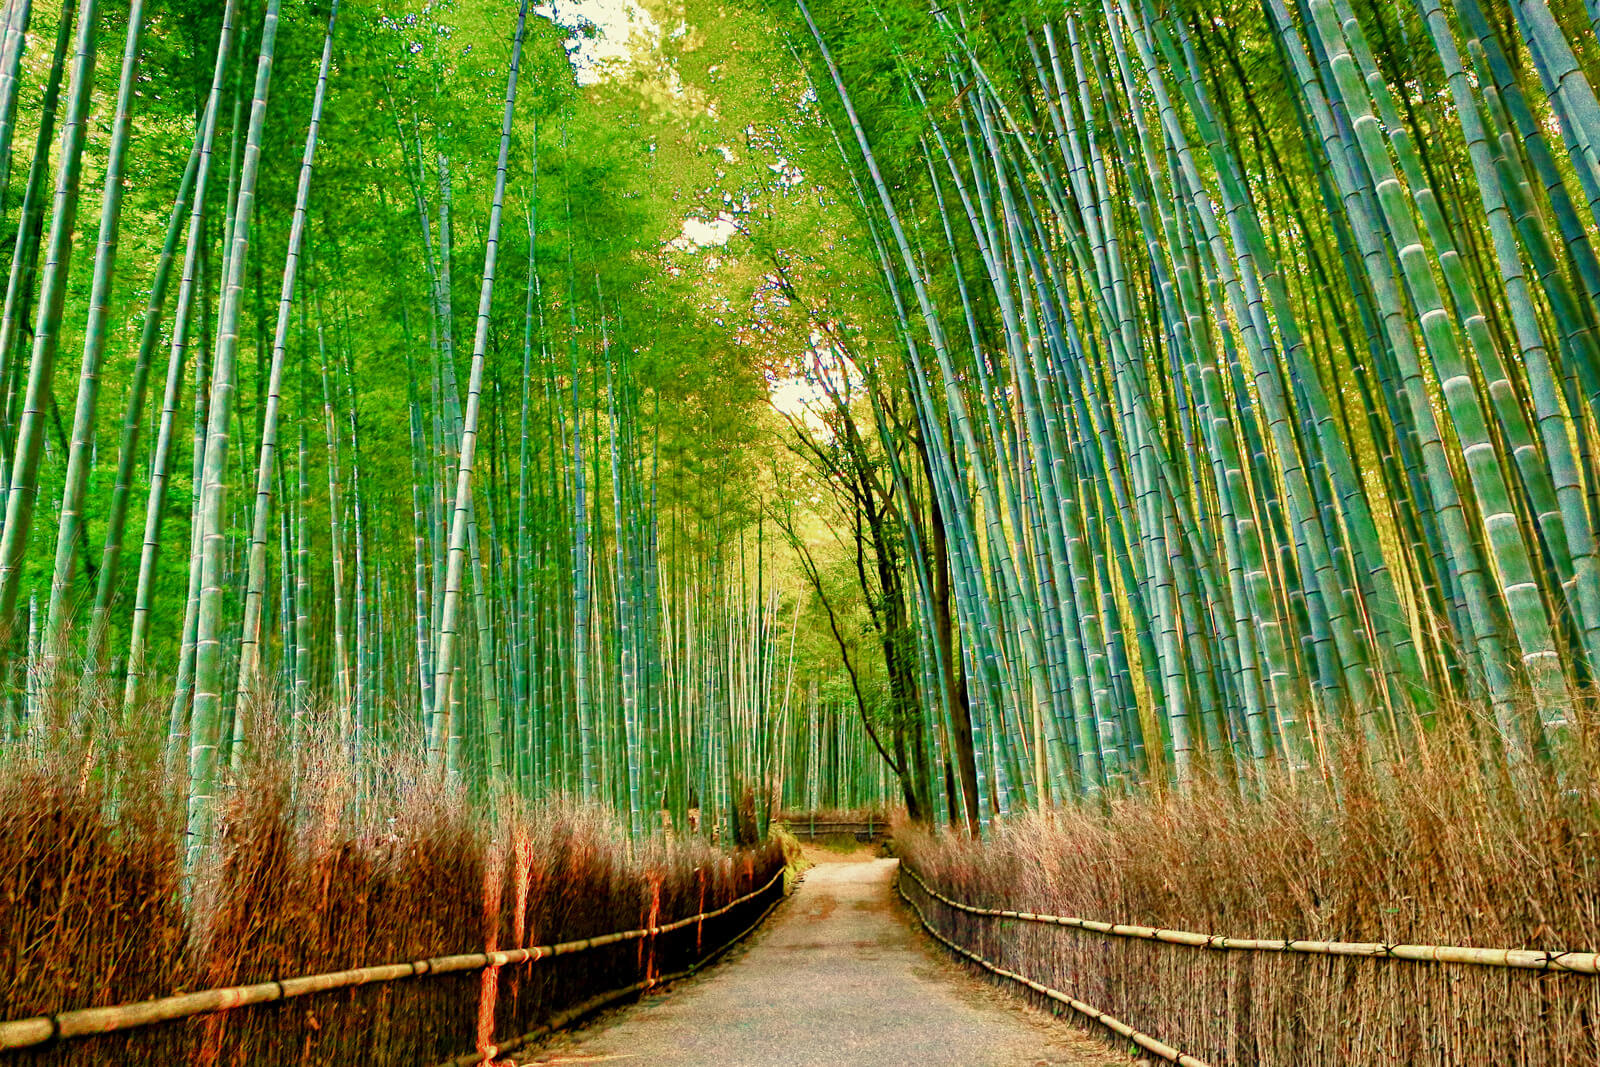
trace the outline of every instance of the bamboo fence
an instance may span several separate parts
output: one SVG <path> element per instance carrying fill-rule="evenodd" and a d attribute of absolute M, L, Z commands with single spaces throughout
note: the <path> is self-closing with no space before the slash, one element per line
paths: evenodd
<path fill-rule="evenodd" d="M 721 916 L 779 886 L 786 868 L 780 867 L 764 885 L 717 908 L 661 925 L 616 932 L 549 945 L 439 957 L 225 987 L 112 1006 L 67 1011 L 0 1023 L 0 1052 L 38 1046 L 53 1041 L 103 1034 L 194 1016 L 339 989 L 424 976 L 517 965 L 668 934 Z M 595 999 L 615 999 L 677 976 L 660 977 Z M 569 1021 L 587 1014 L 582 1005 L 555 1017 Z M 539 1033 L 565 1025 L 553 1023 Z M 722 947 L 745 936 L 747 929 Z"/>
<path fill-rule="evenodd" d="M 862 841 L 877 841 L 889 836 L 892 828 L 888 819 L 869 817 L 855 819 L 833 818 L 819 818 L 813 813 L 786 814 L 778 820 L 794 835 L 809 839 L 837 835 L 851 835 Z"/>
<path fill-rule="evenodd" d="M 655 987 L 691 976 L 726 952 L 761 926 L 782 900 L 781 896 L 771 902 L 755 921 L 725 942 L 712 949 L 689 967 L 664 975 L 659 975 L 613 990 L 602 993 L 556 1015 L 531 1031 L 448 1061 L 437 1067 L 468 1067 L 475 1064 L 491 1062 L 507 1053 L 515 1051 L 543 1037 L 560 1030 L 576 1021 L 633 995 L 645 992 Z M 770 881 L 767 886 L 751 895 L 759 894 L 772 885 Z"/>
<path fill-rule="evenodd" d="M 1165 1060 L 1186 1067 L 1209 1067 L 1206 1062 L 1189 1055 L 1060 990 L 1045 985 L 1016 972 L 1001 967 L 945 937 L 933 926 L 920 907 L 904 890 L 901 880 L 897 878 L 895 885 L 900 896 L 914 911 L 925 930 L 940 943 L 959 955 L 995 974 L 1016 982 L 1040 994 L 1065 1005 Z M 942 901 L 946 900 L 933 892 L 903 863 L 900 870 L 911 875 L 923 889 Z"/>
<path fill-rule="evenodd" d="M 953 900 L 930 887 L 914 869 L 902 862 L 901 871 L 912 878 L 927 894 L 948 907 L 973 915 L 1068 927 L 1111 936 L 1149 940 L 1206 949 L 1301 953 L 1321 955 L 1409 960 L 1419 962 L 1454 963 L 1559 973 L 1600 975 L 1600 953 L 1363 942 L 1244 938 L 1105 922 L 1068 916 L 1044 915 L 1020 911 L 979 907 Z"/>

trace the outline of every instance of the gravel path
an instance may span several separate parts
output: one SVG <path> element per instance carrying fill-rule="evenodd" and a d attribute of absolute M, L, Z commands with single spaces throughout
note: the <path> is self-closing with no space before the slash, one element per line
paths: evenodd
<path fill-rule="evenodd" d="M 808 871 L 799 890 L 750 939 L 705 973 L 557 1039 L 528 1064 L 621 1062 L 676 1067 L 711 1065 L 718 1067 L 837 1067 L 898 1064 L 939 1067 L 1126 1067 L 1131 1062 L 1067 1024 L 1022 1006 L 1020 1000 L 968 975 L 927 940 L 892 898 L 893 859 L 825 862 Z"/>

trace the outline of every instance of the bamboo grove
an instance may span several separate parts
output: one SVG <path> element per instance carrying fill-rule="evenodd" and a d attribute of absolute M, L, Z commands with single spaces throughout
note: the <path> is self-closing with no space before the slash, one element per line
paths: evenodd
<path fill-rule="evenodd" d="M 1264 789 L 1272 767 L 1332 777 L 1352 750 L 1377 769 L 1406 760 L 1444 705 L 1483 708 L 1482 737 L 1506 768 L 1556 768 L 1600 661 L 1600 575 L 1597 571 L 1600 281 L 1596 5 L 1556 0 L 1243 0 L 1071 0 L 1064 4 L 853 5 L 800 0 L 774 7 L 818 103 L 817 159 L 831 153 L 841 197 L 857 217 L 884 330 L 842 302 L 811 307 L 818 361 L 860 363 L 867 380 L 857 404 L 901 530 L 929 744 L 962 786 L 929 794 L 955 821 L 1119 791 L 1145 781 L 1185 783 L 1204 767 Z"/>
<path fill-rule="evenodd" d="M 793 663 L 795 615 L 737 481 L 743 408 L 761 399 L 759 377 L 739 371 L 707 335 L 683 268 L 668 269 L 650 233 L 674 222 L 672 197 L 640 198 L 627 167 L 673 166 L 659 125 L 617 130 L 604 89 L 578 90 L 565 47 L 568 31 L 515 4 L 416 10 L 339 1 L 225 0 L 223 4 L 8 0 L 0 8 L 0 217 L 8 276 L 0 338 L 0 620 L 4 621 L 5 743 L 25 749 L 115 723 L 122 737 L 154 736 L 170 773 L 187 783 L 190 858 L 210 840 L 217 793 L 259 746 L 292 747 L 329 735 L 360 774 L 381 774 L 385 748 L 425 749 L 429 767 L 479 793 L 564 794 L 613 806 L 639 835 L 669 823 L 746 841 L 762 835 L 788 752 L 807 753 Z"/>
<path fill-rule="evenodd" d="M 913 817 L 961 822 L 1220 772 L 1249 790 L 1307 771 L 1334 781 L 1352 751 L 1378 769 L 1409 759 L 1442 708 L 1482 708 L 1481 738 L 1511 770 L 1559 768 L 1600 657 L 1600 358 L 1600 104 L 1593 91 L 1600 10 L 1586 0 L 1155 0 L 838 8 L 818 2 L 662 9 L 655 74 L 573 78 L 584 35 L 514 3 L 7 1 L 0 8 L 0 491 L 0 614 L 7 745 L 139 721 L 188 791 L 191 848 L 208 840 L 216 792 L 257 750 L 329 731 L 366 774 L 386 747 L 410 746 L 475 792 L 569 793 L 615 806 L 642 835 L 662 820 L 747 838 L 776 804 L 871 804 L 896 789 Z M 822 421 L 790 418 L 777 459 L 763 415 L 786 315 L 804 323 L 786 342 Z M 688 210 L 735 219 L 739 254 L 695 257 L 672 238 Z M 837 559 L 806 531 L 828 498 Z M 731 33 L 729 48 L 696 58 L 701 30 Z"/>

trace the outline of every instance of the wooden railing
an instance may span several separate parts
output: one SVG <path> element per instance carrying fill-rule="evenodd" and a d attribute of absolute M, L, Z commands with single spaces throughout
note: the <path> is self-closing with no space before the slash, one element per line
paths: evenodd
<path fill-rule="evenodd" d="M 890 836 L 891 826 L 887 819 L 869 815 L 864 818 L 843 818 L 832 816 L 819 817 L 816 813 L 788 813 L 774 820 L 781 823 L 796 837 L 807 840 L 848 835 L 863 843 L 875 843 Z"/>
<path fill-rule="evenodd" d="M 117 1005 L 72 1010 L 0 1022 L 0 1053 L 54 1042 L 136 1028 L 179 1019 L 353 987 L 469 971 L 516 966 L 632 941 L 646 941 L 720 918 L 740 906 L 767 897 L 771 900 L 752 925 L 708 950 L 683 971 L 659 976 L 602 994 L 554 1017 L 536 1030 L 490 1049 L 496 1054 L 525 1043 L 612 1002 L 697 970 L 759 925 L 783 897 L 785 867 L 780 866 L 765 884 L 716 908 L 667 923 L 548 945 L 436 957 L 218 988 Z M 475 1051 L 450 1062 L 458 1064 L 485 1062 L 484 1053 Z"/>
<path fill-rule="evenodd" d="M 1067 993 L 1000 966 L 956 942 L 939 931 L 920 906 L 905 890 L 904 876 L 908 875 L 930 896 L 943 902 L 947 900 L 929 889 L 916 872 L 902 863 L 895 881 L 895 889 L 902 899 L 912 910 L 928 934 L 953 952 L 998 976 L 1020 984 L 1085 1016 L 1160 1058 L 1183 1067 L 1210 1067 L 1206 1062 L 1191 1056 Z"/>
<path fill-rule="evenodd" d="M 1067 927 L 1107 936 L 1147 940 L 1214 950 L 1252 951 L 1407 960 L 1417 962 L 1452 963 L 1548 972 L 1600 975 L 1600 953 L 1585 951 L 1513 949 L 1372 942 L 1355 942 L 1302 939 L 1249 938 L 1100 921 L 1090 919 L 975 906 L 952 899 L 928 885 L 915 869 L 902 865 L 901 872 L 912 879 L 928 896 L 949 908 L 975 916 Z"/>
<path fill-rule="evenodd" d="M 1112 922 L 1087 918 L 977 905 L 952 898 L 930 884 L 915 868 L 901 861 L 895 887 L 929 934 L 955 953 L 994 974 L 1017 983 L 1097 1021 L 1161 1059 L 1189 1067 L 1206 1067 L 1203 1061 L 1135 1028 L 1068 994 L 1008 968 L 976 951 L 982 944 L 959 944 L 959 940 L 969 940 L 952 920 L 966 915 L 986 923 L 1028 924 L 1069 929 L 1100 937 L 1148 941 L 1218 953 L 1264 953 L 1402 961 L 1538 972 L 1550 975 L 1600 976 L 1600 952 L 1493 948 L 1471 946 L 1244 937 Z M 1569 981 L 1586 982 L 1590 979 L 1575 976 Z"/>

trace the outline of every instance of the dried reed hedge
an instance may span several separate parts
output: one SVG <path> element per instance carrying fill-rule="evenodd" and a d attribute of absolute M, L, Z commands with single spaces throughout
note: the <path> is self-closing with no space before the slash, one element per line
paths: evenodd
<path fill-rule="evenodd" d="M 961 903 L 1233 936 L 1589 951 L 1600 949 L 1600 790 L 1592 737 L 1579 738 L 1562 772 L 1528 772 L 1515 780 L 1481 752 L 1466 713 L 1451 713 L 1448 723 L 1425 732 L 1408 763 L 1377 774 L 1351 762 L 1332 783 L 1311 775 L 1274 783 L 1263 800 L 1216 781 L 1199 781 L 1188 793 L 1120 799 L 1102 810 L 1067 811 L 1015 820 L 981 843 L 958 836 L 899 831 L 898 851 L 933 887 Z M 1067 993 L 1214 1065 L 1420 1064 L 1542 1067 L 1600 1063 L 1600 978 L 1469 965 L 1194 948 L 958 912 L 935 901 L 906 877 L 901 884 L 945 936 L 1005 968 Z"/>
<path fill-rule="evenodd" d="M 0 762 L 0 1018 L 8 1019 L 359 966 L 563 941 L 654 925 L 714 909 L 766 883 L 784 862 L 775 844 L 729 855 L 691 841 L 634 849 L 605 815 L 570 804 L 522 810 L 513 804 L 477 805 L 403 764 L 368 769 L 363 790 L 332 768 L 257 764 L 229 792 L 217 856 L 195 882 L 191 919 L 183 904 L 180 793 L 153 774 L 107 773 L 91 754 Z M 0 1055 L 0 1064 L 433 1064 L 515 1036 L 603 992 L 682 969 L 749 926 L 773 901 L 767 893 L 715 919 L 667 935 L 500 969 L 421 977 L 319 994 Z"/>

